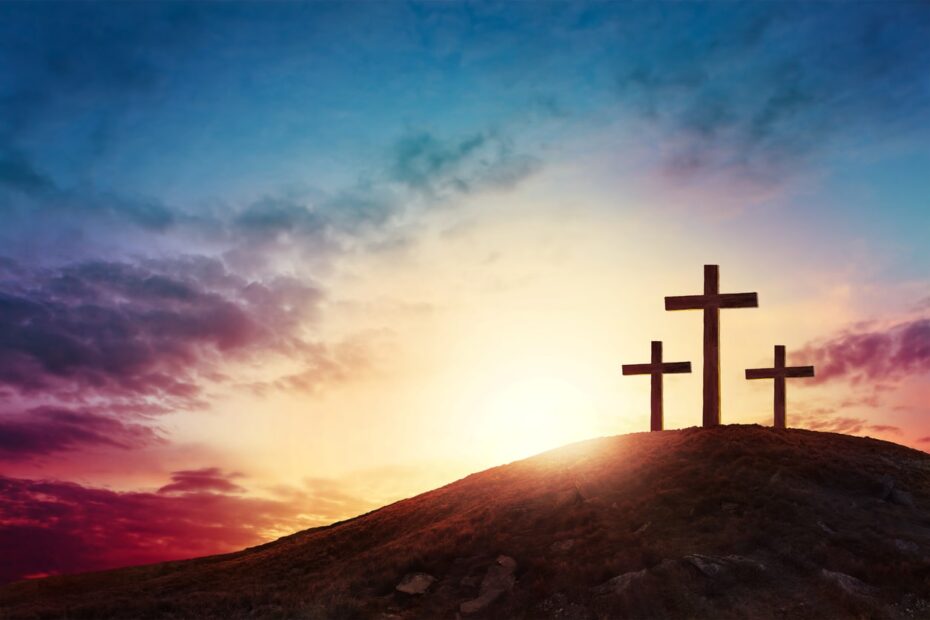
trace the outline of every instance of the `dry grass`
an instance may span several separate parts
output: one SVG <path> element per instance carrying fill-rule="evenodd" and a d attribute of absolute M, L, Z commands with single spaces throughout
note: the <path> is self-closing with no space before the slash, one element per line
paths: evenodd
<path fill-rule="evenodd" d="M 474 596 L 484 571 L 499 553 L 518 560 L 517 587 L 482 616 L 499 618 L 746 618 L 930 617 L 930 513 L 930 455 L 885 442 L 834 434 L 744 426 L 727 427 L 637 434 L 588 441 L 473 475 L 447 486 L 340 524 L 298 533 L 263 546 L 224 556 L 13 584 L 0 590 L 0 616 L 7 618 L 372 618 L 388 612 L 402 618 L 453 618 L 460 602 Z M 748 556 L 765 564 L 765 571 L 737 570 L 710 579 L 680 559 L 691 553 Z M 393 591 L 401 576 L 414 570 L 430 573 L 440 580 L 423 597 L 409 597 Z M 597 595 L 592 588 L 619 574 L 643 569 L 650 571 L 622 595 Z M 823 568 L 855 577 L 872 588 L 867 595 L 849 594 L 820 575 Z M 884 475 L 913 495 L 914 506 L 890 503 L 879 498 Z M 570 550 L 554 551 L 552 543 L 573 540 Z M 895 539 L 918 545 L 915 551 L 898 548 Z"/>

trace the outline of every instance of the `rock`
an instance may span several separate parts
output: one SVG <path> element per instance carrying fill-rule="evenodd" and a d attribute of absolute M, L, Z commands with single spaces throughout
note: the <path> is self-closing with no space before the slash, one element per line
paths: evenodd
<path fill-rule="evenodd" d="M 436 580 L 436 578 L 426 573 L 409 573 L 403 577 L 395 589 L 400 592 L 412 595 L 423 595 Z"/>
<path fill-rule="evenodd" d="M 459 610 L 463 614 L 471 614 L 479 612 L 485 609 L 501 596 L 506 590 L 488 590 L 482 592 L 477 598 L 461 603 Z"/>
<path fill-rule="evenodd" d="M 886 474 L 882 478 L 880 482 L 881 485 L 879 493 L 879 498 L 884 501 L 888 501 L 895 487 L 895 480 L 891 476 Z"/>
<path fill-rule="evenodd" d="M 605 595 L 610 594 L 621 594 L 629 588 L 634 583 L 648 574 L 647 568 L 637 571 L 628 572 L 612 578 L 603 584 L 597 586 L 592 590 L 597 594 Z"/>
<path fill-rule="evenodd" d="M 822 569 L 821 574 L 825 579 L 833 583 L 846 593 L 858 596 L 871 596 L 875 589 L 852 576 L 842 573 Z"/>
<path fill-rule="evenodd" d="M 550 548 L 552 552 L 564 552 L 569 551 L 573 546 L 576 540 L 572 539 L 566 539 L 568 540 L 558 541 L 553 543 Z"/>
<path fill-rule="evenodd" d="M 517 566 L 517 562 L 511 557 L 504 555 L 499 555 L 496 561 L 497 565 L 502 567 L 510 573 L 515 572 Z M 491 568 L 493 569 L 493 565 Z"/>
<path fill-rule="evenodd" d="M 826 533 L 830 535 L 834 535 L 838 533 L 823 521 L 818 521 L 817 523 L 820 528 Z"/>
<path fill-rule="evenodd" d="M 894 478 L 887 474 L 882 477 L 880 484 L 880 488 L 878 495 L 880 499 L 895 504 L 910 507 L 914 506 L 912 494 L 898 487 Z"/>
<path fill-rule="evenodd" d="M 766 568 L 764 564 L 754 559 L 736 555 L 718 556 L 710 556 L 699 554 L 691 554 L 683 558 L 684 561 L 690 564 L 707 577 L 716 577 L 733 569 L 748 569 L 760 571 L 765 571 Z"/>
<path fill-rule="evenodd" d="M 759 571 L 766 571 L 766 565 L 760 561 L 748 557 L 736 555 L 728 555 L 723 558 L 733 566 L 746 569 L 751 569 Z"/>
<path fill-rule="evenodd" d="M 901 551 L 907 553 L 913 553 L 915 554 L 919 552 L 919 546 L 915 543 L 907 541 L 900 539 L 894 539 L 894 543 L 896 548 Z"/>
<path fill-rule="evenodd" d="M 913 508 L 914 504 L 913 499 L 911 494 L 898 488 L 892 490 L 888 499 L 892 503 Z"/>
<path fill-rule="evenodd" d="M 710 577 L 714 577 L 721 573 L 725 568 L 724 564 L 716 558 L 697 554 L 685 556 L 684 560 L 696 568 L 704 575 Z"/>
<path fill-rule="evenodd" d="M 478 597 L 461 603 L 460 612 L 464 614 L 476 613 L 485 609 L 503 594 L 511 590 L 515 582 L 514 573 L 518 564 L 513 558 L 501 554 L 493 565 L 489 567 L 482 581 Z"/>

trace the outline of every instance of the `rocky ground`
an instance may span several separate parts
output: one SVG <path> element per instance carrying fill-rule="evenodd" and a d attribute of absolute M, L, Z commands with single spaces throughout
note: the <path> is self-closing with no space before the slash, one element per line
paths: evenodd
<path fill-rule="evenodd" d="M 332 526 L 304 531 L 257 548 L 223 556 L 12 584 L 0 589 L 0 618 L 382 618 L 553 618 L 582 620 L 604 618 L 930 618 L 930 455 L 879 440 L 800 430 L 778 430 L 756 426 L 725 427 L 635 434 L 586 441 L 473 475 L 445 487 Z"/>

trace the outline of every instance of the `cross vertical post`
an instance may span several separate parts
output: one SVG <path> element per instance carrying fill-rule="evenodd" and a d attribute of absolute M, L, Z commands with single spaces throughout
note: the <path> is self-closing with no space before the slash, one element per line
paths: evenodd
<path fill-rule="evenodd" d="M 786 349 L 784 345 L 774 345 L 774 368 L 746 369 L 745 376 L 747 380 L 762 379 L 774 379 L 774 428 L 786 428 L 786 378 L 814 377 L 814 366 L 808 366 L 786 367 Z"/>
<path fill-rule="evenodd" d="M 665 296 L 665 307 L 666 311 L 691 310 L 703 310 L 703 425 L 707 427 L 718 426 L 720 422 L 720 342 L 719 314 L 720 308 L 739 308 L 758 307 L 758 298 L 756 292 L 746 293 L 720 294 L 719 289 L 719 265 L 704 265 L 704 295 Z"/>
<path fill-rule="evenodd" d="M 663 430 L 663 378 L 661 373 L 653 373 L 650 377 L 651 382 L 650 399 L 651 404 L 650 411 L 650 430 Z M 651 341 L 651 365 L 662 364 L 662 341 Z"/>
<path fill-rule="evenodd" d="M 786 380 L 783 372 L 781 372 L 774 377 L 774 418 L 773 423 L 776 428 L 786 428 Z M 786 349 L 784 345 L 775 345 L 774 350 L 774 367 L 779 370 L 784 369 L 786 364 Z"/>
<path fill-rule="evenodd" d="M 691 373 L 691 367 L 690 362 L 663 362 L 662 341 L 651 341 L 651 361 L 647 364 L 623 364 L 622 369 L 623 375 L 649 374 L 651 378 L 650 403 L 650 431 L 663 431 L 663 374 L 682 373 Z"/>
<path fill-rule="evenodd" d="M 719 328 L 719 306 L 709 305 L 704 308 L 703 317 L 704 328 L 703 347 L 703 423 L 704 427 L 715 426 L 720 423 L 720 419 Z M 719 293 L 719 270 L 717 265 L 704 265 L 704 297 L 715 296 Z"/>

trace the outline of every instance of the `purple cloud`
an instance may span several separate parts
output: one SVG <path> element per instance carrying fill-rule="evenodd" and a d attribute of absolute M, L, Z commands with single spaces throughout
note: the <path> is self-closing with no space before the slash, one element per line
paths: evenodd
<path fill-rule="evenodd" d="M 809 344 L 799 353 L 799 358 L 805 363 L 813 364 L 818 368 L 814 382 L 823 382 L 844 378 L 853 382 L 898 379 L 907 375 L 924 373 L 930 371 L 930 318 L 921 318 L 882 330 L 871 330 L 847 331 L 827 341 Z"/>
<path fill-rule="evenodd" d="M 792 415 L 792 425 L 817 431 L 850 434 L 860 434 L 869 432 L 876 433 L 888 433 L 901 434 L 901 429 L 897 426 L 882 424 L 872 424 L 870 420 L 858 417 L 836 416 L 834 409 L 822 408 L 810 412 Z"/>
<path fill-rule="evenodd" d="M 203 258 L 185 258 L 167 262 L 122 263 L 97 261 L 71 265 L 55 270 L 30 270 L 9 260 L 0 265 L 0 385 L 24 395 L 40 393 L 68 402 L 101 395 L 117 406 L 120 398 L 149 406 L 155 401 L 173 407 L 198 405 L 201 389 L 199 380 L 212 374 L 219 362 L 232 356 L 271 350 L 301 358 L 307 350 L 298 333 L 303 321 L 314 316 L 322 295 L 316 287 L 287 278 L 251 282 L 228 272 L 220 261 Z"/>
<path fill-rule="evenodd" d="M 241 477 L 239 473 L 225 473 L 215 466 L 193 470 L 184 470 L 172 472 L 171 477 L 172 482 L 160 488 L 157 493 L 166 494 L 211 492 L 224 493 L 239 493 L 246 490 L 242 487 L 230 481 L 232 478 Z"/>
<path fill-rule="evenodd" d="M 32 576 L 71 573 L 187 558 L 239 550 L 268 540 L 277 536 L 373 509 L 372 503 L 347 494 L 336 480 L 310 479 L 303 488 L 288 487 L 277 489 L 274 500 L 237 494 L 241 489 L 228 481 L 235 476 L 213 467 L 172 473 L 172 482 L 156 492 L 118 492 L 59 481 L 17 479 L 0 476 L 0 547 L 4 555 L 0 567 L 0 583 Z"/>
<path fill-rule="evenodd" d="M 185 558 L 230 551 L 263 542 L 274 532 L 299 529 L 303 525 L 295 515 L 299 515 L 301 498 L 285 501 L 241 497 L 227 494 L 198 492 L 175 494 L 136 492 L 122 493 L 65 482 L 14 479 L 0 476 L 0 549 L 4 549 L 4 560 L 0 564 L 0 583 L 28 576 L 67 573 Z"/>
<path fill-rule="evenodd" d="M 162 440 L 156 431 L 149 427 L 139 424 L 126 424 L 115 418 L 86 411 L 49 407 L 37 407 L 22 413 L 4 414 L 0 419 L 0 460 L 15 460 L 92 446 L 107 446 L 127 449 L 149 445 Z"/>

